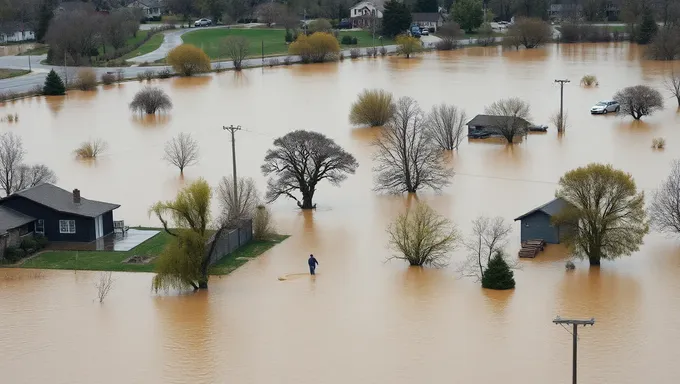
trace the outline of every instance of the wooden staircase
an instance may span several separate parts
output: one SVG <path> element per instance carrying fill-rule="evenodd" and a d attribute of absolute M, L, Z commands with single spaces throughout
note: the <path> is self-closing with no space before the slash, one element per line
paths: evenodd
<path fill-rule="evenodd" d="M 522 243 L 522 246 L 519 252 L 519 258 L 535 258 L 539 252 L 543 251 L 546 244 L 544 240 L 535 239 L 537 240 L 529 240 Z"/>

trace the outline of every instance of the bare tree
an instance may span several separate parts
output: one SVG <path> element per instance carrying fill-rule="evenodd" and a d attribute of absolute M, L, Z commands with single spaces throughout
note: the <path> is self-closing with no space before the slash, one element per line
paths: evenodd
<path fill-rule="evenodd" d="M 182 174 L 185 167 L 193 165 L 198 162 L 199 154 L 199 150 L 198 143 L 192 138 L 191 134 L 181 133 L 166 143 L 165 148 L 164 160 L 180 169 L 180 174 Z"/>
<path fill-rule="evenodd" d="M 243 36 L 239 36 L 231 35 L 224 39 L 222 43 L 223 49 L 227 56 L 233 60 L 234 69 L 238 71 L 242 69 L 242 61 L 247 57 L 249 48 L 249 40 Z"/>
<path fill-rule="evenodd" d="M 97 290 L 97 297 L 100 303 L 102 303 L 108 294 L 111 290 L 113 286 L 114 280 L 112 277 L 112 272 L 103 272 L 99 274 L 98 279 L 95 283 L 95 287 Z"/>
<path fill-rule="evenodd" d="M 396 193 L 415 193 L 419 189 L 427 186 L 437 191 L 448 184 L 455 173 L 442 162 L 441 155 L 436 143 L 425 131 L 423 124 L 423 114 L 416 101 L 408 97 L 401 97 L 396 104 L 393 115 L 386 125 L 381 136 L 373 143 L 378 148 L 374 156 L 377 164 L 374 168 L 376 189 Z"/>
<path fill-rule="evenodd" d="M 287 14 L 287 10 L 285 5 L 277 3 L 271 2 L 267 2 L 258 6 L 255 12 L 258 17 L 258 20 L 267 24 L 268 27 L 270 27 L 276 22 L 277 22 L 279 17 Z"/>
<path fill-rule="evenodd" d="M 457 149 L 461 141 L 465 136 L 465 131 L 466 115 L 464 111 L 453 105 L 442 104 L 433 107 L 425 122 L 425 128 L 428 134 L 443 150 L 452 150 Z"/>
<path fill-rule="evenodd" d="M 551 115 L 551 121 L 556 127 L 558 131 L 559 132 L 563 132 L 565 131 L 567 126 L 568 126 L 568 113 L 566 112 L 562 113 L 562 114 L 558 111 Z"/>
<path fill-rule="evenodd" d="M 450 254 L 456 247 L 460 237 L 457 229 L 449 220 L 439 215 L 425 203 L 418 202 L 412 210 L 399 215 L 396 219 L 387 229 L 389 236 L 389 245 L 396 253 L 387 260 L 398 259 L 407 261 L 412 266 L 431 266 L 438 268 L 448 265 Z"/>
<path fill-rule="evenodd" d="M 23 163 L 23 158 L 25 153 L 21 139 L 13 133 L 10 132 L 0 135 L 0 186 L 5 192 L 7 196 L 17 191 L 32 187 L 45 182 L 53 183 L 57 180 L 54 172 L 45 165 L 41 164 L 30 166 Z"/>
<path fill-rule="evenodd" d="M 509 144 L 513 144 L 514 136 L 522 136 L 526 134 L 528 127 L 528 121 L 530 117 L 530 108 L 528 103 L 518 98 L 509 98 L 507 99 L 502 99 L 485 108 L 485 113 L 489 115 L 496 116 L 497 122 L 496 128 L 502 136 L 506 138 Z"/>
<path fill-rule="evenodd" d="M 636 85 L 638 86 L 627 87 L 619 91 L 612 98 L 620 104 L 620 108 L 619 113 L 631 115 L 635 120 L 639 120 L 643 116 L 651 115 L 654 112 L 663 108 L 663 98 L 660 93 L 660 92 L 646 85 Z"/>
<path fill-rule="evenodd" d="M 468 251 L 468 256 L 465 262 L 460 266 L 459 271 L 462 275 L 469 277 L 475 277 L 478 281 L 482 280 L 485 271 L 493 255 L 498 252 L 502 252 L 508 242 L 508 237 L 513 227 L 501 217 L 490 218 L 485 216 L 478 216 L 472 223 L 472 231 L 470 237 L 463 241 L 464 246 Z M 512 268 L 514 262 L 507 260 L 506 261 Z"/>
<path fill-rule="evenodd" d="M 51 23 L 47 32 L 46 39 L 50 47 L 51 54 L 48 56 L 52 64 L 58 64 L 63 65 L 66 58 L 70 58 L 76 65 L 89 62 L 89 58 L 95 54 L 101 41 L 102 29 L 102 15 L 84 10 L 77 10 L 70 12 L 62 12 L 55 16 Z"/>
<path fill-rule="evenodd" d="M 676 99 L 678 103 L 678 107 L 680 108 L 680 75 L 673 70 L 670 75 L 665 79 L 664 84 L 666 88 Z"/>
<path fill-rule="evenodd" d="M 528 49 L 535 48 L 550 41 L 552 37 L 552 28 L 548 23 L 540 19 L 534 18 L 520 18 L 509 27 L 503 42 L 507 39 L 509 44 L 516 47 L 521 45 Z"/>
<path fill-rule="evenodd" d="M 260 203 L 259 194 L 256 187 L 255 181 L 251 178 L 238 178 L 237 183 L 237 196 L 234 195 L 234 186 L 232 177 L 222 177 L 218 187 L 218 194 L 219 204 L 222 212 L 220 220 L 223 226 L 227 228 L 242 220 L 253 218 L 256 208 Z"/>
<path fill-rule="evenodd" d="M 267 240 L 274 234 L 274 230 L 273 226 L 271 222 L 271 212 L 268 206 L 264 205 L 258 205 L 256 208 L 255 214 L 253 218 L 253 235 L 254 239 L 259 240 Z"/>
<path fill-rule="evenodd" d="M 672 166 L 671 173 L 659 188 L 654 192 L 652 202 L 649 211 L 650 221 L 653 227 L 660 232 L 671 233 L 678 235 L 680 234 L 680 160 L 674 160 Z"/>
<path fill-rule="evenodd" d="M 665 26 L 658 31 L 649 44 L 646 49 L 647 56 L 655 60 L 667 60 L 669 61 L 674 60 L 680 57 L 680 26 Z"/>
<path fill-rule="evenodd" d="M 154 114 L 158 111 L 164 111 L 172 108 L 172 103 L 168 95 L 160 88 L 147 87 L 137 92 L 129 106 L 132 111 L 140 112 L 144 112 L 148 114 Z"/>
<path fill-rule="evenodd" d="M 278 138 L 274 142 L 275 148 L 268 150 L 265 156 L 264 163 L 261 167 L 262 172 L 265 176 L 274 175 L 268 181 L 266 200 L 271 202 L 282 196 L 286 196 L 295 200 L 301 209 L 315 209 L 313 199 L 318 183 L 325 179 L 336 186 L 346 179 L 348 174 L 354 174 L 358 164 L 355 158 L 332 140 L 321 133 L 297 130 Z M 297 190 L 302 194 L 302 201 L 296 198 L 292 193 Z"/>

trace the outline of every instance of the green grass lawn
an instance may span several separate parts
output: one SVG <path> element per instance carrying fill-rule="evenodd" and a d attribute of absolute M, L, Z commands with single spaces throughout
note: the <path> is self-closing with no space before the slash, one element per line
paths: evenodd
<path fill-rule="evenodd" d="M 135 255 L 146 255 L 155 256 L 159 254 L 172 237 L 163 230 L 158 234 L 129 251 L 124 252 L 104 251 L 46 251 L 19 265 L 22 268 L 45 269 L 80 270 L 112 271 L 123 272 L 153 272 L 155 263 L 143 264 L 132 264 L 122 263 L 123 260 Z M 287 238 L 289 236 L 278 235 L 271 241 L 253 241 L 231 254 L 223 258 L 219 263 L 212 267 L 210 273 L 214 275 L 224 275 L 231 272 L 249 260 L 259 255 Z"/>
<path fill-rule="evenodd" d="M 164 33 L 155 33 L 150 39 L 135 50 L 123 56 L 122 55 L 122 59 L 127 60 L 127 59 L 143 55 L 154 51 L 160 47 L 164 39 Z"/>
<path fill-rule="evenodd" d="M 144 40 L 149 33 L 151 31 L 145 31 L 139 30 L 141 31 L 138 31 L 135 37 L 132 37 L 126 40 L 126 46 L 133 46 L 140 43 L 140 42 Z M 115 51 L 115 50 L 112 46 L 108 45 L 106 45 L 106 52 L 110 53 Z M 101 45 L 98 49 L 100 55 L 104 53 L 104 47 Z"/>
<path fill-rule="evenodd" d="M 19 56 L 38 55 L 48 54 L 49 46 L 42 44 L 35 44 L 34 48 L 25 51 L 19 54 Z"/>
<path fill-rule="evenodd" d="M 14 69 L 8 69 L 0 68 L 0 79 L 6 79 L 21 76 L 29 73 L 32 72 L 28 70 Z"/>
<path fill-rule="evenodd" d="M 287 54 L 288 50 L 288 46 L 285 42 L 285 30 L 281 29 L 233 29 L 219 28 L 217 29 L 205 29 L 187 33 L 182 36 L 184 43 L 191 44 L 204 50 L 212 60 L 225 59 L 229 59 L 220 50 L 221 41 L 228 36 L 233 35 L 246 37 L 250 41 L 249 52 L 249 57 L 258 57 L 262 55 L 262 45 L 264 42 L 264 55 L 267 56 Z M 373 42 L 370 31 L 345 31 L 339 33 L 339 39 L 346 35 L 358 38 L 358 45 L 341 45 L 341 49 L 348 49 L 354 47 L 367 47 L 372 46 Z M 383 45 L 390 45 L 395 43 L 390 39 L 383 39 Z M 375 42 L 376 46 L 380 46 L 380 41 L 376 37 Z"/>

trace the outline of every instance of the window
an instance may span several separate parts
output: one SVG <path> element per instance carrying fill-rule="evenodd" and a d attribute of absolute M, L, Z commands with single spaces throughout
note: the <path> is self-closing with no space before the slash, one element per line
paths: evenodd
<path fill-rule="evenodd" d="M 59 220 L 59 227 L 60 233 L 65 234 L 63 233 L 70 234 L 75 234 L 76 232 L 75 220 Z"/>
<path fill-rule="evenodd" d="M 37 233 L 44 234 L 44 220 L 42 219 L 38 219 L 35 223 L 35 232 Z"/>

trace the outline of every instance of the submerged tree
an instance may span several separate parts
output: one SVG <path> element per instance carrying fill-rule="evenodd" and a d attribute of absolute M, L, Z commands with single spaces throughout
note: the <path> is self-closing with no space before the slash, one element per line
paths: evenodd
<path fill-rule="evenodd" d="M 248 56 L 249 47 L 250 43 L 248 39 L 243 36 L 232 35 L 225 38 L 222 44 L 223 49 L 227 55 L 233 60 L 234 69 L 238 71 L 242 69 L 242 63 L 244 59 Z"/>
<path fill-rule="evenodd" d="M 449 184 L 454 172 L 443 163 L 441 158 L 441 152 L 432 137 L 426 133 L 423 124 L 424 117 L 416 101 L 408 97 L 403 97 L 398 100 L 393 116 L 385 127 L 382 135 L 378 137 L 374 144 L 377 148 L 375 155 L 376 164 L 374 168 L 375 176 L 375 189 L 395 193 L 415 193 L 419 189 L 427 186 L 437 191 Z"/>
<path fill-rule="evenodd" d="M 644 208 L 644 192 L 638 192 L 632 176 L 611 166 L 593 163 L 567 172 L 560 180 L 556 196 L 564 199 L 571 204 L 554 217 L 554 225 L 566 225 L 569 229 L 565 235 L 565 242 L 573 251 L 577 257 L 588 257 L 591 266 L 599 266 L 601 259 L 614 259 L 638 250 L 649 230 Z"/>
<path fill-rule="evenodd" d="M 53 95 L 64 95 L 66 91 L 66 88 L 60 76 L 52 69 L 47 76 L 42 90 L 43 94 L 48 96 Z"/>
<path fill-rule="evenodd" d="M 165 143 L 164 155 L 163 159 L 167 162 L 179 168 L 181 175 L 185 167 L 193 165 L 198 162 L 199 154 L 199 149 L 197 141 L 192 138 L 191 134 L 181 133 Z"/>
<path fill-rule="evenodd" d="M 496 251 L 489 262 L 482 279 L 482 287 L 484 288 L 496 290 L 506 290 L 515 288 L 514 274 L 505 259 L 502 251 Z"/>
<path fill-rule="evenodd" d="M 332 140 L 321 133 L 301 130 L 297 130 L 275 140 L 273 149 L 267 151 L 261 170 L 265 176 L 273 176 L 268 181 L 266 197 L 267 201 L 271 202 L 282 196 L 286 196 L 295 200 L 301 209 L 309 209 L 316 208 L 313 199 L 318 183 L 325 179 L 334 185 L 338 185 L 347 178 L 347 174 L 354 174 L 358 164 L 355 158 Z M 302 202 L 292 194 L 298 190 L 302 196 Z"/>
<path fill-rule="evenodd" d="M 206 248 L 206 243 L 208 239 L 207 228 L 210 221 L 210 203 L 212 195 L 211 188 L 205 180 L 200 179 L 182 189 L 177 195 L 174 201 L 157 202 L 149 209 L 149 214 L 155 214 L 162 224 L 165 231 L 173 237 L 171 241 L 159 256 L 156 262 L 156 275 L 153 280 L 153 288 L 156 290 L 173 288 L 182 289 L 190 287 L 194 289 L 208 289 L 208 279 L 209 253 Z M 173 229 L 169 228 L 172 222 Z"/>
<path fill-rule="evenodd" d="M 438 106 L 434 106 L 425 121 L 425 128 L 428 134 L 435 143 L 443 150 L 452 150 L 457 149 L 461 141 L 465 136 L 466 115 L 464 111 L 453 105 L 442 104 Z"/>
<path fill-rule="evenodd" d="M 625 88 L 619 91 L 612 98 L 620 104 L 620 113 L 631 115 L 635 120 L 639 120 L 641 117 L 653 114 L 655 111 L 663 108 L 663 98 L 659 91 L 645 85 L 638 85 Z"/>
<path fill-rule="evenodd" d="M 485 108 L 485 113 L 496 117 L 498 124 L 497 128 L 500 134 L 507 139 L 509 144 L 513 144 L 515 136 L 522 136 L 526 134 L 528 127 L 528 121 L 530 117 L 530 108 L 528 103 L 518 98 L 509 98 L 497 101 Z"/>
<path fill-rule="evenodd" d="M 393 98 L 391 93 L 381 89 L 374 89 L 370 90 L 366 89 L 358 95 L 358 100 L 352 104 L 350 112 L 350 123 L 358 125 L 382 126 L 388 121 L 392 115 L 394 110 Z"/>
<path fill-rule="evenodd" d="M 680 235 L 680 160 L 674 160 L 672 166 L 671 173 L 663 183 L 654 193 L 651 205 L 649 209 L 650 220 L 653 227 L 660 232 L 668 233 L 676 235 Z"/>
<path fill-rule="evenodd" d="M 676 99 L 678 103 L 678 108 L 680 108 L 680 73 L 673 72 L 665 79 L 664 84 L 666 88 Z"/>
<path fill-rule="evenodd" d="M 159 111 L 164 111 L 172 109 L 172 103 L 168 95 L 160 88 L 146 87 L 136 93 L 132 101 L 129 106 L 130 109 L 135 112 L 144 112 L 147 114 L 154 114 Z"/>
<path fill-rule="evenodd" d="M 255 181 L 251 178 L 238 178 L 237 182 L 236 195 L 234 192 L 234 185 L 233 178 L 229 177 L 222 177 L 217 189 L 218 195 L 218 199 L 221 210 L 220 222 L 226 227 L 235 227 L 240 221 L 253 218 L 260 203 L 259 194 L 256 187 Z"/>
<path fill-rule="evenodd" d="M 508 237 L 512 229 L 511 225 L 506 223 L 502 217 L 491 218 L 484 216 L 478 216 L 472 223 L 472 230 L 470 235 L 463 243 L 468 252 L 467 260 L 460 267 L 459 272 L 464 276 L 473 277 L 480 281 L 482 280 L 493 255 L 503 250 L 508 242 Z"/>
<path fill-rule="evenodd" d="M 431 266 L 437 268 L 447 266 L 450 254 L 455 248 L 460 237 L 456 228 L 449 220 L 439 215 L 431 208 L 427 204 L 419 202 L 415 207 L 405 213 L 399 215 L 396 219 L 387 229 L 389 236 L 389 245 L 396 253 L 389 259 L 398 259 L 407 261 L 412 266 Z"/>

